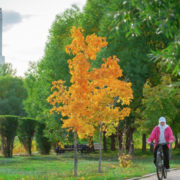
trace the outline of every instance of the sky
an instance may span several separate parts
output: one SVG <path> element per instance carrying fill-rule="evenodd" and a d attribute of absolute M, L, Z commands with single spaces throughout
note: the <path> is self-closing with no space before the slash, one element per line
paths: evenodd
<path fill-rule="evenodd" d="M 0 0 L 0 8 L 2 8 L 3 14 L 3 46 L 2 53 L 5 58 L 5 62 L 13 64 L 13 68 L 17 70 L 17 75 L 23 77 L 28 68 L 29 62 L 36 62 L 40 60 L 44 54 L 44 50 L 48 35 L 49 30 L 57 14 L 63 13 L 67 8 L 71 8 L 73 4 L 77 5 L 81 10 L 87 1 L 85 0 Z"/>

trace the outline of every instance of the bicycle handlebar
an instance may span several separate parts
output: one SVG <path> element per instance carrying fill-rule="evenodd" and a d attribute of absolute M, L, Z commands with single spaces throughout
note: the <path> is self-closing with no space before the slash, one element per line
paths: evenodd
<path fill-rule="evenodd" d="M 162 145 L 173 144 L 171 142 L 161 143 L 156 143 L 152 142 L 147 144 L 152 145 L 156 144 L 158 145 Z"/>

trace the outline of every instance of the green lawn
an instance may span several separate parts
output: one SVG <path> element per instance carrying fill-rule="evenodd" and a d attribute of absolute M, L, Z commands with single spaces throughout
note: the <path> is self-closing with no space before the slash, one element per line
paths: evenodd
<path fill-rule="evenodd" d="M 117 156 L 117 152 L 112 153 L 104 153 L 103 155 L 102 170 L 103 172 L 99 174 L 97 173 L 98 165 L 98 153 L 88 154 L 83 155 L 79 154 L 78 177 L 76 178 L 73 177 L 73 153 L 66 153 L 58 156 L 54 155 L 49 155 L 45 156 L 39 155 L 35 155 L 31 157 L 19 157 L 15 156 L 12 158 L 6 158 L 0 157 L 0 179 L 8 180 L 21 179 L 35 179 L 39 180 L 44 179 L 84 179 L 97 179 L 95 180 L 102 179 L 125 179 L 130 177 L 139 176 L 149 173 L 156 172 L 152 162 L 152 154 L 149 152 L 143 155 L 137 150 L 133 158 L 133 164 L 131 168 L 120 168 L 118 163 Z M 173 151 L 173 156 L 171 162 L 171 168 L 175 167 L 180 169 L 180 150 Z"/>

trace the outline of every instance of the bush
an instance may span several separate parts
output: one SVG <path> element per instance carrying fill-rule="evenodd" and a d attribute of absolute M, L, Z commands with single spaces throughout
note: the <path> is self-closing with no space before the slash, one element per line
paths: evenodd
<path fill-rule="evenodd" d="M 3 155 L 6 157 L 12 157 L 13 148 L 14 138 L 15 138 L 18 125 L 18 118 L 17 116 L 7 115 L 0 115 L 0 133 L 2 145 Z"/>
<path fill-rule="evenodd" d="M 20 141 L 23 145 L 28 154 L 31 156 L 32 152 L 31 153 L 32 141 L 34 135 L 37 122 L 37 121 L 34 120 L 30 118 L 20 118 L 19 121 L 18 130 L 17 135 L 18 133 L 18 137 Z"/>
<path fill-rule="evenodd" d="M 131 162 L 132 156 L 128 154 L 124 154 L 124 153 L 120 155 L 119 158 L 118 157 L 120 167 L 127 168 L 127 167 L 131 167 L 132 165 L 132 160 Z"/>
<path fill-rule="evenodd" d="M 36 135 L 35 135 L 36 137 L 37 147 L 39 150 L 41 154 L 48 154 L 50 153 L 51 145 L 51 144 L 48 138 L 44 136 L 45 124 L 40 122 L 38 122 L 36 131 Z"/>

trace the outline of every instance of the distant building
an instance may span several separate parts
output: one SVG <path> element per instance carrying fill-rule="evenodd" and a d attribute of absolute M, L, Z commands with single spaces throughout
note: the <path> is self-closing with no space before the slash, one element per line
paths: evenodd
<path fill-rule="evenodd" d="M 5 58 L 6 57 L 2 56 L 2 28 L 3 30 L 2 26 L 3 26 L 2 20 L 3 22 L 2 14 L 2 10 L 0 7 L 0 65 L 4 64 L 5 62 Z"/>

